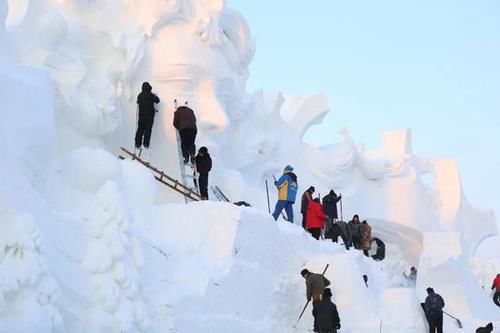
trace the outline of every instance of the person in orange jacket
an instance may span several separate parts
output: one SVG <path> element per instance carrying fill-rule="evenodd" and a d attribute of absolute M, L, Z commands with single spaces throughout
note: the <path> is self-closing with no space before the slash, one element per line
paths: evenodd
<path fill-rule="evenodd" d="M 325 213 L 321 204 L 319 198 L 315 198 L 312 202 L 310 202 L 307 208 L 306 221 L 306 229 L 315 239 L 319 240 L 321 232 L 325 225 L 325 221 L 326 221 L 328 217 Z"/>

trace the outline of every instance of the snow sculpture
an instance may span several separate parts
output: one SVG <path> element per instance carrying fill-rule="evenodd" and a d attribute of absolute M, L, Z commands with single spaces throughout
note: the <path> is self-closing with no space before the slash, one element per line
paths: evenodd
<path fill-rule="evenodd" d="M 9 90 L 0 90 L 1 110 L 11 109 L 12 105 L 3 103 L 11 96 L 21 101 L 16 110 L 39 110 L 31 112 L 16 112 L 16 127 L 2 122 L 0 134 L 8 138 L 20 129 L 31 132 L 20 141 L 23 150 L 49 140 L 54 117 L 61 153 L 87 146 L 115 151 L 120 145 L 129 146 L 135 126 L 135 97 L 143 80 L 150 80 L 161 101 L 152 137 L 153 163 L 179 179 L 176 136 L 172 125 L 173 99 L 189 103 L 197 113 L 199 129 L 198 144 L 208 145 L 216 164 L 212 179 L 234 200 L 244 199 L 262 210 L 266 208 L 263 180 L 280 171 L 285 164 L 294 164 L 301 189 L 313 183 L 321 195 L 333 188 L 349 203 L 344 209 L 344 220 L 358 212 L 372 222 L 376 230 L 393 244 L 412 248 L 404 253 L 408 261 L 422 263 L 422 283 L 440 286 L 441 272 L 452 268 L 459 277 L 453 285 L 472 290 L 472 279 L 463 269 L 481 241 L 496 233 L 493 214 L 473 209 L 464 196 L 458 170 L 454 162 L 419 158 L 412 150 L 410 130 L 401 130 L 384 133 L 379 151 L 369 151 L 355 142 L 346 129 L 340 132 L 340 142 L 317 148 L 303 142 L 303 135 L 311 126 L 319 124 L 329 110 L 324 94 L 305 97 L 290 96 L 277 92 L 246 93 L 247 68 L 255 50 L 247 24 L 241 15 L 227 7 L 224 0 L 97 0 L 93 1 L 9 0 L 8 26 L 18 62 L 40 68 L 49 74 L 54 84 L 55 112 L 50 114 L 51 86 L 42 76 L 23 72 L 13 65 L 4 32 L 0 26 L 0 76 Z M 45 197 L 52 182 L 37 188 L 35 175 L 43 174 L 43 167 L 33 168 L 29 158 L 28 173 L 17 170 L 19 156 L 0 140 L 7 162 L 0 165 L 12 179 L 0 179 L 0 194 L 6 197 L 15 184 L 22 190 L 8 198 L 21 207 L 25 195 L 37 203 L 34 213 L 52 211 L 70 221 L 72 230 L 81 228 L 79 212 L 99 191 L 83 227 L 89 232 L 77 240 L 86 245 L 84 254 L 65 248 L 79 264 L 75 271 L 85 276 L 76 286 L 90 289 L 90 305 L 80 331 L 157 331 L 148 325 L 151 303 L 158 305 L 158 299 L 149 300 L 140 285 L 141 249 L 134 237 L 137 233 L 129 223 L 147 223 L 157 203 L 155 182 L 148 173 L 124 162 L 119 164 L 108 154 L 86 148 L 72 151 L 62 159 L 62 175 L 72 190 L 57 188 L 70 197 L 58 205 Z M 35 276 L 37 281 L 48 275 L 35 259 L 16 286 L 15 294 L 40 289 L 38 305 L 51 316 L 46 332 L 60 324 L 56 310 L 52 311 L 57 288 L 49 282 L 35 283 L 30 277 Z M 452 235 L 458 252 L 437 259 L 422 236 L 427 231 L 446 232 L 440 240 Z M 23 239 L 22 250 L 38 260 L 43 253 L 36 245 L 39 239 L 30 223 L 18 223 L 24 229 L 8 240 L 9 245 Z M 475 303 L 461 298 L 459 311 L 470 318 L 477 316 L 469 308 Z M 410 306 L 413 295 L 395 290 L 387 295 L 395 295 Z M 0 249 L 0 263 L 12 262 L 11 252 Z M 160 203 L 176 201 L 178 196 L 159 193 Z M 278 228 L 299 236 L 302 232 L 291 226 L 278 224 Z M 156 219 L 163 221 L 169 209 L 160 210 Z M 0 2 L 0 21 L 5 17 L 5 2 Z M 35 92 L 29 100 L 23 98 L 22 90 Z M 200 289 L 207 288 L 209 275 L 203 277 Z M 41 151 L 50 160 L 49 148 L 45 145 Z M 425 182 L 427 176 L 435 177 L 432 186 Z M 79 314 L 87 309 L 85 305 L 77 304 Z M 44 129 L 35 138 L 33 128 Z M 223 250 L 229 259 L 230 245 Z M 350 261 L 353 276 L 357 266 Z M 209 244 L 217 244 L 215 235 Z M 180 216 L 185 208 L 178 206 Z M 49 230 L 55 225 L 43 224 Z"/>
<path fill-rule="evenodd" d="M 62 328 L 62 317 L 57 308 L 56 302 L 60 291 L 57 283 L 47 271 L 43 256 L 43 244 L 38 230 L 33 219 L 30 215 L 13 213 L 4 206 L 0 206 L 0 254 L 0 331 L 29 331 L 50 332 Z M 30 318 L 29 322 L 25 318 Z"/>
<path fill-rule="evenodd" d="M 88 221 L 88 242 L 86 254 L 83 260 L 83 265 L 91 275 L 90 278 L 91 288 L 93 292 L 92 303 L 89 325 L 87 331 L 98 332 L 120 332 L 133 330 L 143 332 L 147 331 L 148 325 L 148 318 L 146 308 L 141 296 L 138 271 L 142 264 L 142 252 L 135 237 L 130 235 L 128 219 L 124 209 L 116 183 L 108 182 L 101 187 L 97 195 L 94 207 L 92 207 Z"/>

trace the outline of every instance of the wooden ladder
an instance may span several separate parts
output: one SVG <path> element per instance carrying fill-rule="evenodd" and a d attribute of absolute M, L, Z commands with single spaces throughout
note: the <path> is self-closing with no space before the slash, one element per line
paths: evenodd
<path fill-rule="evenodd" d="M 155 179 L 159 182 L 173 190 L 179 193 L 185 197 L 193 201 L 201 201 L 201 196 L 194 190 L 186 186 L 181 182 L 173 178 L 168 175 L 163 171 L 153 166 L 149 163 L 143 160 L 135 154 L 124 148 L 120 146 L 120 149 L 130 157 L 143 165 L 149 169 L 153 171 Z"/>

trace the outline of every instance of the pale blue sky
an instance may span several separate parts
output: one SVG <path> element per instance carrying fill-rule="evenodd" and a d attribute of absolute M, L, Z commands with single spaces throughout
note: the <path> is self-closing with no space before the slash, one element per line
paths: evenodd
<path fill-rule="evenodd" d="M 258 49 L 250 68 L 249 90 L 264 88 L 299 94 L 308 94 L 320 91 L 327 93 L 332 111 L 320 129 L 315 129 L 306 136 L 314 144 L 325 143 L 325 137 L 343 127 L 348 127 L 353 137 L 370 148 L 378 146 L 380 133 L 385 130 L 408 127 L 412 129 L 414 151 L 420 156 L 453 158 L 459 162 L 466 193 L 473 204 L 481 208 L 496 208 L 497 221 L 500 217 L 500 196 L 496 193 L 500 186 L 500 133 L 500 0 L 391 0 L 351 0 L 269 1 L 229 0 L 229 6 L 240 11 L 248 21 Z"/>

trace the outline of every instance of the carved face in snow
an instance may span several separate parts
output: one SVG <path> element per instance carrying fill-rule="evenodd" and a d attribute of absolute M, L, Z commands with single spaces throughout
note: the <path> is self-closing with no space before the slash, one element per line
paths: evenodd
<path fill-rule="evenodd" d="M 172 100 L 176 99 L 181 103 L 187 101 L 197 114 L 199 128 L 203 134 L 212 134 L 224 131 L 232 118 L 236 118 L 241 110 L 241 101 L 244 94 L 247 74 L 246 68 L 253 53 L 253 46 L 249 41 L 248 28 L 245 21 L 236 13 L 215 5 L 211 2 L 197 1 L 184 1 L 178 19 L 173 19 L 153 32 L 151 43 L 151 68 L 153 84 L 157 93 L 162 96 L 165 108 L 172 109 Z"/>

